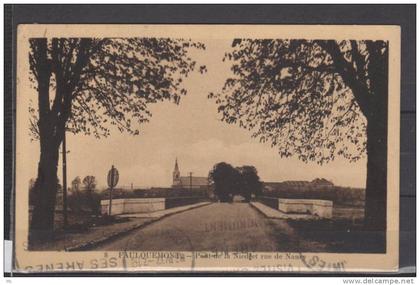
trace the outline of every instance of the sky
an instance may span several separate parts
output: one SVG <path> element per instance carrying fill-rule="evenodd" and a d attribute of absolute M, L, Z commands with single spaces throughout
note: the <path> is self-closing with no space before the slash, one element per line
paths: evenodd
<path fill-rule="evenodd" d="M 67 149 L 71 152 L 67 155 L 68 185 L 77 176 L 93 175 L 97 178 L 99 188 L 105 187 L 107 173 L 113 164 L 119 171 L 120 178 L 118 186 L 129 187 L 132 183 L 134 188 L 147 187 L 169 187 L 172 182 L 172 173 L 176 157 L 182 174 L 186 176 L 191 171 L 194 176 L 207 176 L 209 171 L 217 162 L 224 161 L 236 166 L 247 165 L 255 165 L 262 181 L 307 180 L 324 177 L 337 185 L 357 187 L 365 187 L 366 179 L 366 157 L 353 163 L 341 158 L 322 166 L 315 163 L 304 163 L 295 158 L 281 158 L 278 151 L 252 137 L 250 132 L 235 125 L 229 125 L 220 121 L 221 115 L 217 113 L 217 104 L 206 97 L 209 93 L 221 90 L 225 80 L 230 73 L 229 63 L 221 61 L 225 52 L 230 49 L 231 40 L 202 40 L 207 50 L 191 52 L 191 57 L 201 65 L 206 65 L 208 72 L 204 74 L 193 73 L 185 81 L 184 85 L 188 92 L 186 96 L 182 97 L 179 105 L 168 102 L 160 102 L 149 107 L 152 113 L 151 121 L 141 126 L 140 136 L 132 136 L 113 129 L 110 137 L 98 139 L 91 136 L 67 134 Z M 39 143 L 35 141 L 29 145 L 31 155 L 39 158 Z M 36 177 L 37 159 L 32 159 L 33 176 Z M 62 182 L 61 161 L 60 161 L 58 176 Z"/>

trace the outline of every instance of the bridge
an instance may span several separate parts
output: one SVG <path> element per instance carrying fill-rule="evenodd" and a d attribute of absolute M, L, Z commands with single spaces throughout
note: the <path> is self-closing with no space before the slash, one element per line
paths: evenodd
<path fill-rule="evenodd" d="M 100 245 L 93 250 L 101 250 L 120 251 L 124 250 L 143 251 L 257 251 L 291 251 L 305 249 L 304 240 L 296 235 L 292 227 L 284 219 L 269 219 L 248 203 L 211 203 L 211 204 L 186 211 L 166 217 L 147 226 L 133 231 L 119 238 Z M 322 244 L 317 245 L 312 242 L 309 247 L 313 250 L 325 248 Z"/>

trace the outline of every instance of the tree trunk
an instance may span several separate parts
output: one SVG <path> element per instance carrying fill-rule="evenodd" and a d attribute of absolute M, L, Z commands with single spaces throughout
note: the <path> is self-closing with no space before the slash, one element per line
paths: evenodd
<path fill-rule="evenodd" d="M 365 215 L 365 238 L 364 242 L 367 247 L 376 252 L 386 252 L 386 237 L 387 193 L 387 137 L 386 114 L 383 118 L 383 114 L 376 114 L 371 116 L 368 122 L 367 131 L 367 173 Z M 379 110 L 382 106 L 378 106 Z"/>
<path fill-rule="evenodd" d="M 35 242 L 48 239 L 52 236 L 54 229 L 54 215 L 58 182 L 57 173 L 59 154 L 59 147 L 63 139 L 65 129 L 65 125 L 71 111 L 71 96 L 74 86 L 80 76 L 80 71 L 87 58 L 78 59 L 77 76 L 73 77 L 72 88 L 68 86 L 67 80 L 62 80 L 61 61 L 56 62 L 56 51 L 51 51 L 49 59 L 48 42 L 46 38 L 37 38 L 31 40 L 32 58 L 32 70 L 37 81 L 39 116 L 38 124 L 40 147 L 40 160 L 38 166 L 38 170 L 37 179 L 35 183 L 34 207 L 30 224 L 29 235 L 29 242 L 31 246 Z M 50 98 L 50 87 L 52 71 L 55 73 L 55 79 L 56 95 L 53 101 Z M 53 49 L 57 47 L 57 40 L 52 40 Z M 84 52 L 81 56 L 85 56 Z M 53 102 L 52 106 L 49 105 Z"/>
<path fill-rule="evenodd" d="M 375 119 L 371 118 L 368 123 L 367 146 L 368 159 L 367 166 L 366 200 L 366 225 L 369 230 L 380 231 L 386 230 L 386 214 L 387 180 L 387 135 L 386 128 L 383 128 L 383 123 L 379 121 L 379 118 Z"/>
<path fill-rule="evenodd" d="M 54 230 L 54 214 L 58 181 L 57 174 L 59 146 L 52 139 L 41 142 L 41 149 L 40 160 L 38 166 L 38 176 L 35 185 L 36 196 L 34 208 L 30 226 L 30 244 L 50 239 Z"/>
<path fill-rule="evenodd" d="M 39 118 L 38 124 L 40 141 L 40 160 L 38 166 L 38 174 L 34 188 L 34 207 L 30 223 L 29 234 L 29 244 L 31 245 L 38 240 L 43 240 L 50 237 L 53 231 L 54 219 L 54 212 L 57 181 L 58 146 L 55 142 L 54 137 L 54 123 L 50 115 L 50 109 L 49 90 L 51 74 L 51 67 L 48 58 L 48 46 L 46 38 L 38 38 L 32 40 L 33 59 L 35 63 L 33 70 L 38 82 L 38 96 Z"/>
<path fill-rule="evenodd" d="M 386 246 L 387 198 L 387 147 L 388 125 L 388 52 L 382 54 L 378 51 L 374 52 L 370 52 L 370 64 L 369 69 L 371 76 L 371 84 L 372 92 L 369 97 L 369 107 L 367 117 L 367 156 L 368 160 L 367 165 L 367 180 L 366 187 L 365 224 L 366 230 L 371 232 L 371 235 L 374 240 L 371 242 L 379 244 L 382 240 L 382 251 L 385 251 Z"/>

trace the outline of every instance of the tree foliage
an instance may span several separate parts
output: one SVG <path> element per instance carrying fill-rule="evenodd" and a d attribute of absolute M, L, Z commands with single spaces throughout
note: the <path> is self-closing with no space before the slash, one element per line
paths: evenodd
<path fill-rule="evenodd" d="M 79 215 L 81 214 L 90 212 L 91 214 L 98 215 L 100 214 L 101 207 L 100 203 L 101 197 L 99 193 L 91 191 L 79 191 L 71 194 L 68 198 L 68 206 L 75 215 Z"/>
<path fill-rule="evenodd" d="M 71 191 L 74 193 L 76 193 L 80 191 L 81 181 L 80 177 L 78 176 L 74 178 L 71 183 Z"/>
<path fill-rule="evenodd" d="M 209 181 L 214 185 L 215 193 L 219 198 L 221 202 L 232 202 L 234 195 L 242 195 L 248 203 L 251 200 L 252 194 L 259 195 L 262 189 L 262 183 L 261 183 L 255 167 L 253 166 L 247 166 L 235 167 L 225 162 L 220 162 L 215 165 L 209 174 Z"/>
<path fill-rule="evenodd" d="M 94 192 L 96 188 L 97 182 L 95 177 L 90 175 L 84 177 L 82 182 L 86 191 L 89 192 Z"/>
<path fill-rule="evenodd" d="M 232 77 L 227 79 L 223 88 L 219 93 L 212 93 L 208 96 L 214 99 L 219 106 L 218 110 L 222 115 L 222 120 L 231 124 L 235 123 L 242 127 L 252 131 L 253 136 L 278 148 L 281 157 L 295 155 L 302 160 L 323 163 L 333 160 L 337 156 L 342 156 L 352 161 L 360 159 L 366 152 L 366 131 L 369 108 L 369 96 L 373 97 L 375 92 L 373 84 L 381 84 L 375 77 L 376 68 L 373 64 L 374 59 L 379 62 L 388 55 L 387 41 L 360 41 L 294 40 L 273 40 L 235 39 L 232 44 L 233 50 L 225 55 L 224 59 L 231 62 Z"/>
<path fill-rule="evenodd" d="M 38 102 L 38 108 L 31 106 L 29 110 L 31 114 L 30 130 L 34 138 L 39 138 L 39 111 L 47 112 L 49 118 L 57 122 L 60 128 L 65 125 L 68 130 L 74 133 L 92 134 L 97 137 L 108 136 L 112 125 L 120 130 L 135 135 L 140 134 L 138 124 L 146 122 L 153 116 L 146 105 L 166 100 L 179 103 L 181 96 L 187 93 L 186 89 L 182 87 L 183 80 L 192 71 L 196 69 L 196 62 L 187 55 L 190 48 L 205 49 L 204 45 L 190 40 L 161 38 L 54 38 L 49 40 L 43 39 L 30 39 L 31 51 L 29 55 L 30 62 L 31 78 L 37 91 L 39 86 L 40 73 L 45 72 L 51 77 L 49 81 L 49 90 L 55 95 Z M 41 50 L 40 45 L 45 45 L 46 53 L 46 66 L 41 64 Z M 205 67 L 201 66 L 198 71 L 205 72 Z"/>
<path fill-rule="evenodd" d="M 214 165 L 213 169 L 209 173 L 209 179 L 210 183 L 214 185 L 215 194 L 217 195 L 221 202 L 232 202 L 233 196 L 239 192 L 240 176 L 238 170 L 231 165 L 225 162 L 221 162 Z"/>
<path fill-rule="evenodd" d="M 237 167 L 237 169 L 240 175 L 240 185 L 239 194 L 241 194 L 245 199 L 248 203 L 251 199 L 252 195 L 253 194 L 257 196 L 261 194 L 262 190 L 262 183 L 258 175 L 257 169 L 253 166 L 243 166 L 241 167 Z"/>

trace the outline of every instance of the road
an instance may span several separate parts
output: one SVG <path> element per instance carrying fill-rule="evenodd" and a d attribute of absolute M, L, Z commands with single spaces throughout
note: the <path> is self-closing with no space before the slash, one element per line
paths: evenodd
<path fill-rule="evenodd" d="M 209 205 L 170 216 L 145 227 L 134 231 L 118 239 L 99 246 L 96 250 L 121 251 L 125 250 L 146 251 L 154 250 L 189 251 L 270 251 L 293 250 L 297 246 L 293 231 L 284 220 L 268 220 L 247 203 L 214 203 Z"/>

